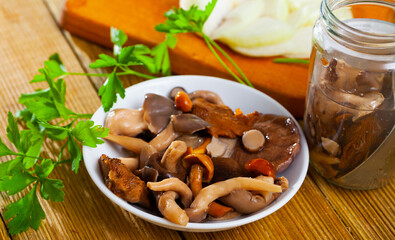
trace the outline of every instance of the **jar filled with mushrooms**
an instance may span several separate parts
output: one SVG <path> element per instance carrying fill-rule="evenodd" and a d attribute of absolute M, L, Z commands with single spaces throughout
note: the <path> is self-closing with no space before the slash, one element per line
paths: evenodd
<path fill-rule="evenodd" d="M 394 129 L 395 119 L 394 103 L 395 81 L 395 26 L 394 21 L 395 5 L 393 1 L 363 1 L 337 0 L 323 0 L 321 7 L 321 16 L 316 23 L 313 32 L 313 39 L 314 47 L 312 53 L 310 67 L 310 79 L 304 121 L 304 128 L 309 145 L 311 162 L 315 169 L 331 182 L 343 187 L 353 189 L 375 189 L 391 181 L 395 174 L 395 133 Z M 354 15 L 339 14 L 346 8 L 351 8 Z M 342 16 L 341 20 L 336 16 Z"/>

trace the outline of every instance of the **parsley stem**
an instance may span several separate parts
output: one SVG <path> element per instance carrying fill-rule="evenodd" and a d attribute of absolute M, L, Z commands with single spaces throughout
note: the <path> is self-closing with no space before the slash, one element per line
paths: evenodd
<path fill-rule="evenodd" d="M 206 35 L 202 35 L 203 37 L 203 38 L 210 49 L 221 64 L 234 78 L 242 84 L 246 85 L 246 83 L 235 74 L 232 71 L 223 61 L 216 52 L 215 50 L 211 44 L 208 37 Z"/>
<path fill-rule="evenodd" d="M 46 158 L 42 158 L 38 156 L 37 157 L 33 156 L 30 156 L 23 153 L 16 153 L 16 155 L 26 157 L 40 160 L 44 160 Z"/>
<path fill-rule="evenodd" d="M 253 86 L 246 76 L 243 72 L 229 55 L 213 40 L 207 36 L 202 32 L 200 33 L 203 35 L 205 35 L 212 45 L 224 55 L 226 59 L 230 60 L 229 61 L 235 68 L 240 74 L 244 80 L 247 84 L 248 86 L 253 87 Z"/>
<path fill-rule="evenodd" d="M 55 163 L 55 167 L 56 166 L 60 164 L 68 163 L 72 161 L 72 159 L 67 159 L 65 160 L 59 161 Z"/>
<path fill-rule="evenodd" d="M 117 75 L 126 75 L 130 74 L 145 78 L 149 79 L 153 79 L 156 78 L 156 77 L 149 75 L 144 74 L 130 69 L 131 68 L 120 66 L 120 70 L 121 69 L 125 72 L 121 72 L 124 74 L 117 73 Z"/>
<path fill-rule="evenodd" d="M 276 58 L 272 61 L 275 63 L 296 63 L 305 64 L 309 64 L 310 62 L 311 61 L 302 59 L 288 58 Z"/>

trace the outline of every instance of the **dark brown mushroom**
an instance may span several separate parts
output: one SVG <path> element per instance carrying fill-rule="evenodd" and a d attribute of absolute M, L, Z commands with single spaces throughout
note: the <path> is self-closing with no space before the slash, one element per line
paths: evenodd
<path fill-rule="evenodd" d="M 171 115 L 176 115 L 181 112 L 175 108 L 173 101 L 168 98 L 152 93 L 145 94 L 145 100 L 143 104 L 144 118 L 147 124 L 150 131 L 156 134 L 160 133 L 169 124 Z"/>
<path fill-rule="evenodd" d="M 161 180 L 174 177 L 180 179 L 181 181 L 185 181 L 186 177 L 186 170 L 182 165 L 181 163 L 177 164 L 175 172 L 170 171 L 161 165 L 160 162 L 163 156 L 163 154 L 158 152 L 153 154 L 152 154 L 146 164 L 149 167 L 151 167 L 157 170 L 159 174 L 158 179 L 159 180 Z"/>
<path fill-rule="evenodd" d="M 177 93 L 181 91 L 186 92 L 186 90 L 182 87 L 177 86 L 179 87 L 174 87 L 170 92 L 169 97 L 173 100 L 174 100 L 177 94 Z"/>
<path fill-rule="evenodd" d="M 259 114 L 257 119 L 253 125 L 253 128 L 265 133 L 266 139 L 264 148 L 260 151 L 252 153 L 245 150 L 241 141 L 238 141 L 233 154 L 231 157 L 239 163 L 243 167 L 245 163 L 253 159 L 261 158 L 270 161 L 273 165 L 276 173 L 284 171 L 292 162 L 300 149 L 300 135 L 296 124 L 292 119 L 288 117 L 269 114 Z"/>
<path fill-rule="evenodd" d="M 210 124 L 197 116 L 193 114 L 181 114 L 179 115 L 175 115 L 171 116 L 172 121 L 173 125 L 174 131 L 179 133 L 182 134 L 192 134 L 200 130 L 204 130 L 210 126 Z"/>

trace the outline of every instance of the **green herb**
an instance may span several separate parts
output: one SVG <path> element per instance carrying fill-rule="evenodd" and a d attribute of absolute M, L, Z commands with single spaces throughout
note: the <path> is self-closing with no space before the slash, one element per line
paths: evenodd
<path fill-rule="evenodd" d="M 131 46 L 124 46 L 127 41 L 127 35 L 120 30 L 111 27 L 111 40 L 113 44 L 113 57 L 106 54 L 100 54 L 98 59 L 88 66 L 93 69 L 102 68 L 112 68 L 111 73 L 95 74 L 85 73 L 67 72 L 58 54 L 54 54 L 49 57 L 49 60 L 44 62 L 44 68 L 39 69 L 39 74 L 35 76 L 31 83 L 46 81 L 50 79 L 56 80 L 53 86 L 50 86 L 51 92 L 58 92 L 64 90 L 64 82 L 62 78 L 71 75 L 80 75 L 87 76 L 108 77 L 99 90 L 104 110 L 108 111 L 116 101 L 118 93 L 121 98 L 125 98 L 125 89 L 119 77 L 123 75 L 133 75 L 152 80 L 155 76 L 142 73 L 131 69 L 134 66 L 144 66 L 152 74 L 171 75 L 170 62 L 168 48 L 174 48 L 177 39 L 171 34 L 167 34 L 164 41 L 151 49 L 145 45 L 139 44 Z M 58 109 L 58 105 L 65 99 L 59 99 L 53 104 L 49 102 L 47 98 L 51 93 L 40 90 L 31 94 L 26 94 L 22 100 L 28 109 L 38 108 L 43 110 L 38 112 L 40 119 L 51 118 L 56 118 L 58 113 L 64 116 L 68 116 L 67 109 Z M 41 96 L 32 107 L 28 97 L 34 97 Z"/>
<path fill-rule="evenodd" d="M 304 64 L 308 64 L 311 62 L 308 60 L 299 59 L 289 58 L 276 58 L 272 61 L 275 63 L 293 63 Z"/>
<path fill-rule="evenodd" d="M 217 0 L 213 0 L 207 4 L 204 10 L 200 10 L 197 6 L 193 5 L 189 10 L 174 8 L 164 14 L 167 19 L 166 22 L 155 26 L 155 29 L 160 32 L 164 32 L 169 34 L 192 33 L 197 33 L 202 36 L 207 45 L 224 68 L 238 81 L 243 84 L 248 85 L 252 87 L 252 85 L 248 79 L 242 71 L 238 66 L 224 50 L 214 41 L 206 35 L 203 31 L 203 26 L 206 21 L 210 15 L 216 4 Z M 227 59 L 240 75 L 241 77 L 237 76 L 227 65 L 221 58 L 216 51 L 217 50 Z"/>
<path fill-rule="evenodd" d="M 54 54 L 45 63 L 43 68 L 39 70 L 41 74 L 35 77 L 35 81 L 46 81 L 49 88 L 36 90 L 35 92 L 21 95 L 18 101 L 26 107 L 16 115 L 27 129 L 19 130 L 17 119 L 8 111 L 7 139 L 14 145 L 15 151 L 11 150 L 0 138 L 0 156 L 9 156 L 13 159 L 0 164 L 0 191 L 5 191 L 10 195 L 16 194 L 33 185 L 29 192 L 22 198 L 15 202 L 8 205 L 4 214 L 5 219 L 13 219 L 7 224 L 11 235 L 25 231 L 29 228 L 38 229 L 45 214 L 38 200 L 37 191 L 39 189 L 40 196 L 44 199 L 58 202 L 63 200 L 64 196 L 62 180 L 47 178 L 57 165 L 71 162 L 72 170 L 77 173 L 82 156 L 80 145 L 95 147 L 103 142 L 102 138 L 108 134 L 108 130 L 99 126 L 95 126 L 93 121 L 80 119 L 90 118 L 92 114 L 77 114 L 66 107 L 66 86 L 64 80 L 60 77 L 65 75 L 66 71 L 58 55 Z M 57 159 L 49 159 L 41 157 L 43 143 L 47 139 L 59 141 L 63 144 L 61 148 Z M 67 148 L 69 153 L 66 159 L 64 152 Z"/>

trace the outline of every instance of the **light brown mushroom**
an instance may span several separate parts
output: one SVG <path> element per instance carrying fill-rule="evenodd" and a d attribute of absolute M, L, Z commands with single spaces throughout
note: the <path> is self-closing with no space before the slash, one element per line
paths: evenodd
<path fill-rule="evenodd" d="M 232 155 L 237 142 L 237 138 L 232 138 L 234 139 L 229 138 L 225 138 L 221 137 L 217 138 L 213 136 L 210 144 L 208 144 L 206 148 L 211 157 L 217 157 L 228 158 Z"/>
<path fill-rule="evenodd" d="M 197 116 L 193 114 L 181 114 L 177 115 L 172 115 L 171 117 L 173 125 L 175 131 L 181 134 L 192 134 L 198 131 L 203 130 L 211 126 L 210 125 L 210 124 Z"/>
<path fill-rule="evenodd" d="M 139 168 L 139 159 L 137 158 L 131 157 L 127 158 L 121 157 L 119 159 L 121 162 L 122 163 L 126 165 L 131 171 L 133 171 Z"/>
<path fill-rule="evenodd" d="M 224 104 L 222 100 L 219 96 L 219 95 L 211 91 L 205 90 L 199 90 L 192 92 L 188 94 L 189 96 L 192 100 L 198 98 L 203 98 L 209 102 L 215 104 L 220 105 Z"/>
<path fill-rule="evenodd" d="M 242 141 L 243 145 L 248 151 L 252 152 L 256 152 L 260 150 L 263 146 L 265 142 L 265 137 L 262 133 L 262 132 L 256 129 L 252 129 L 250 130 L 245 132 L 242 137 Z"/>
<path fill-rule="evenodd" d="M 328 138 L 322 137 L 321 138 L 322 147 L 332 156 L 336 157 L 339 151 L 340 147 L 338 143 Z"/>
<path fill-rule="evenodd" d="M 148 145 L 148 143 L 141 139 L 132 137 L 110 134 L 107 136 L 103 138 L 117 144 L 135 153 L 140 154 L 142 149 Z"/>
<path fill-rule="evenodd" d="M 149 128 L 143 118 L 143 113 L 142 109 L 134 110 L 136 109 L 115 109 L 108 113 L 106 117 L 104 127 L 109 128 L 109 132 L 116 135 L 123 135 L 133 137 L 139 134 Z"/>
<path fill-rule="evenodd" d="M 176 203 L 175 199 L 179 197 L 179 194 L 173 191 L 167 191 L 160 196 L 158 202 L 158 209 L 165 218 L 171 222 L 184 226 L 186 226 L 189 221 L 189 218 L 186 213 L 185 210 L 181 209 L 179 205 Z"/>
<path fill-rule="evenodd" d="M 189 209 L 186 209 L 187 214 L 192 222 L 199 222 L 206 217 L 209 206 L 210 203 L 221 197 L 225 196 L 229 194 L 233 191 L 238 189 L 242 189 L 250 191 L 259 191 L 282 192 L 281 186 L 271 184 L 261 180 L 245 177 L 237 177 L 212 184 L 202 189 L 196 197 L 192 203 Z"/>
<path fill-rule="evenodd" d="M 171 121 L 164 130 L 159 133 L 156 137 L 152 139 L 149 143 L 151 145 L 160 152 L 166 149 L 180 134 L 176 132 L 175 132 Z"/>
<path fill-rule="evenodd" d="M 148 144 L 148 145 L 142 148 L 139 159 L 140 159 L 139 168 L 142 168 L 147 165 L 147 161 L 148 162 L 150 157 L 154 154 L 158 152 L 156 148 L 151 145 Z"/>
<path fill-rule="evenodd" d="M 177 140 L 174 140 L 167 149 L 163 156 L 161 160 L 161 164 L 168 170 L 171 172 L 176 172 L 177 168 L 177 164 L 181 158 L 187 150 L 187 146 L 185 142 Z"/>
<path fill-rule="evenodd" d="M 192 201 L 192 193 L 189 187 L 182 181 L 177 178 L 168 178 L 158 182 L 149 182 L 147 183 L 147 187 L 153 191 L 165 191 L 163 192 L 172 191 L 176 192 L 180 195 L 181 199 L 181 203 L 185 206 L 183 207 L 189 207 L 189 206 Z"/>

